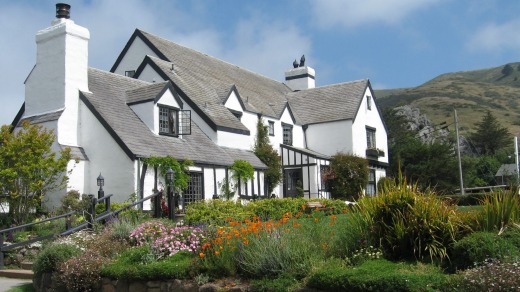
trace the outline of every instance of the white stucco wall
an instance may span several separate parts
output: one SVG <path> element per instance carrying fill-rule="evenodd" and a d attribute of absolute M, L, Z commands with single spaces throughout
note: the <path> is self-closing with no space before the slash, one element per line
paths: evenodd
<path fill-rule="evenodd" d="M 228 147 L 232 148 L 248 150 L 251 150 L 251 139 L 249 135 L 245 135 L 226 131 L 222 131 L 218 130 L 217 133 L 217 139 L 215 142 L 220 146 Z"/>
<path fill-rule="evenodd" d="M 136 175 L 137 170 L 133 160 L 129 158 L 126 154 L 87 107 L 82 103 L 80 103 L 80 121 L 82 126 L 80 129 L 80 137 L 81 145 L 89 159 L 89 166 L 85 172 L 84 177 L 85 184 L 84 193 L 97 195 L 98 188 L 96 179 L 101 173 L 105 180 L 105 184 L 104 188 L 105 194 L 113 194 L 112 202 L 122 202 L 128 199 L 129 195 L 137 191 L 137 186 Z"/>
<path fill-rule="evenodd" d="M 352 120 L 345 120 L 343 121 L 337 121 L 333 122 L 309 125 L 306 131 L 306 139 L 308 148 L 320 153 L 331 156 L 339 152 L 346 153 L 353 153 L 352 124 Z"/>
<path fill-rule="evenodd" d="M 275 135 L 274 140 L 271 135 L 271 141 L 275 141 L 276 144 L 275 149 L 279 147 L 279 144 L 283 144 L 283 134 L 282 123 L 292 125 L 293 127 L 293 140 L 292 146 L 297 147 L 304 148 L 304 138 L 302 126 L 294 124 L 292 117 L 288 108 L 286 107 L 280 118 L 280 122 L 275 122 Z"/>
<path fill-rule="evenodd" d="M 140 74 L 138 79 L 153 83 L 157 82 L 161 82 L 165 81 L 151 66 L 147 65 Z"/>
<path fill-rule="evenodd" d="M 121 75 L 125 75 L 125 71 L 136 70 L 143 60 L 146 55 L 157 57 L 157 55 L 143 42 L 141 38 L 136 37 L 114 72 Z"/>
<path fill-rule="evenodd" d="M 130 107 L 136 114 L 148 127 L 153 133 L 155 125 L 154 114 L 154 107 L 155 105 L 153 101 L 148 101 L 150 102 L 135 104 L 130 106 Z"/>
<path fill-rule="evenodd" d="M 366 133 L 366 127 L 376 128 L 376 146 L 385 152 L 385 156 L 378 159 L 381 162 L 388 163 L 388 155 L 387 134 L 383 122 L 373 98 L 371 98 L 371 109 L 367 109 L 367 101 L 366 96 L 371 94 L 370 90 L 367 89 L 353 124 L 352 130 L 353 132 L 353 152 L 358 155 L 365 157 L 367 148 Z"/>

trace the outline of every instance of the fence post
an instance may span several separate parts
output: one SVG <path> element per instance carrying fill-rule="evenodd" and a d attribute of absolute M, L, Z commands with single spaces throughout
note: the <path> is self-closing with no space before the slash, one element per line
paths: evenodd
<path fill-rule="evenodd" d="M 71 215 L 69 215 L 66 217 L 65 226 L 65 231 L 69 230 L 71 227 Z"/>
<path fill-rule="evenodd" d="M 2 249 L 4 244 L 4 233 L 0 233 L 0 268 L 3 268 L 4 266 L 4 253 Z"/>
<path fill-rule="evenodd" d="M 88 211 L 88 212 L 90 216 L 87 216 L 87 221 L 88 223 L 87 228 L 92 229 L 93 227 L 93 223 L 95 222 L 95 218 L 96 214 L 95 207 L 97 201 L 92 194 L 89 194 L 90 204 Z"/>
<path fill-rule="evenodd" d="M 105 201 L 105 211 L 108 212 L 110 211 L 111 198 L 110 196 L 106 198 Z"/>
<path fill-rule="evenodd" d="M 155 218 L 160 218 L 161 216 L 161 206 L 162 192 L 157 192 L 157 194 L 154 199 L 154 214 Z"/>

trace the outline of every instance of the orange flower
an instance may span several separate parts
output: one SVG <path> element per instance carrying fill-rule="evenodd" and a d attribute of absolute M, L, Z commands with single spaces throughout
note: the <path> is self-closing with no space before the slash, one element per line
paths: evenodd
<path fill-rule="evenodd" d="M 306 205 L 304 204 L 302 204 L 301 207 L 304 211 L 306 209 Z"/>
<path fill-rule="evenodd" d="M 215 251 L 214 254 L 218 256 L 220 253 L 219 251 Z"/>
<path fill-rule="evenodd" d="M 201 252 L 200 254 L 199 252 L 199 257 L 202 258 L 206 257 L 205 256 L 205 254 Z"/>
<path fill-rule="evenodd" d="M 318 218 L 314 218 L 314 221 L 317 222 L 320 220 Z"/>
<path fill-rule="evenodd" d="M 329 217 L 333 220 L 334 220 L 338 217 L 335 215 L 333 215 Z"/>
<path fill-rule="evenodd" d="M 344 209 L 342 211 L 343 214 L 347 213 L 347 211 L 348 210 Z"/>

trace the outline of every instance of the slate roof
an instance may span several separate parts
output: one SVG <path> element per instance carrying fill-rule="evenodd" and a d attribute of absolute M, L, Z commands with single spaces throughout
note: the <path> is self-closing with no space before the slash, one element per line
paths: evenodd
<path fill-rule="evenodd" d="M 508 176 L 515 175 L 517 172 L 516 164 L 503 164 L 498 170 L 495 176 Z"/>
<path fill-rule="evenodd" d="M 22 119 L 17 123 L 16 124 L 17 126 L 26 121 L 31 122 L 29 123 L 34 124 L 45 123 L 43 122 L 58 120 L 61 115 L 63 112 L 63 110 L 58 110 L 58 111 L 47 113 L 42 114 L 28 117 L 25 117 Z"/>
<path fill-rule="evenodd" d="M 135 89 L 127 90 L 126 93 L 127 97 L 126 100 L 128 104 L 133 104 L 153 100 L 161 94 L 165 88 L 170 83 L 167 81 L 163 81 L 165 82 L 154 83 L 141 87 Z"/>
<path fill-rule="evenodd" d="M 146 32 L 136 29 L 136 33 L 141 35 L 160 51 L 174 66 L 175 70 L 178 74 L 179 78 L 183 80 L 184 84 L 178 84 L 182 89 L 186 89 L 188 96 L 193 97 L 187 92 L 196 91 L 213 92 L 217 97 L 223 88 L 230 88 L 231 85 L 235 85 L 244 103 L 246 110 L 251 112 L 258 113 L 272 117 L 279 117 L 284 109 L 286 103 L 285 94 L 292 90 L 283 83 L 258 74 L 237 66 L 199 52 Z"/>
<path fill-rule="evenodd" d="M 154 93 L 164 84 L 154 84 L 108 72 L 89 68 L 89 92 L 81 92 L 81 98 L 84 102 L 98 118 L 129 156 L 141 157 L 156 156 L 170 156 L 180 160 L 190 159 L 198 164 L 203 164 L 227 166 L 231 165 L 237 157 L 237 153 L 224 148 L 217 145 L 206 136 L 196 124 L 192 122 L 192 135 L 183 135 L 183 139 L 172 137 L 156 135 L 143 123 L 127 104 L 128 96 L 139 97 L 144 96 L 139 89 Z M 256 168 L 266 168 L 264 164 L 250 151 L 241 150 L 239 154 Z"/>
<path fill-rule="evenodd" d="M 285 84 L 183 46 L 141 30 L 137 29 L 133 34 L 140 37 L 155 49 L 160 58 L 147 56 L 149 60 L 186 94 L 216 125 L 228 128 L 243 130 L 244 127 L 237 118 L 232 115 L 223 104 L 231 89 L 235 86 L 244 106 L 246 111 L 257 113 L 270 117 L 279 118 L 288 104 L 297 123 L 301 125 L 350 119 L 354 119 L 369 82 L 367 79 L 304 90 L 294 92 Z"/>
<path fill-rule="evenodd" d="M 355 119 L 356 114 L 363 99 L 365 91 L 369 83 L 368 79 L 354 81 L 315 88 L 288 93 L 287 98 L 291 108 L 302 124 L 310 124 L 319 123 L 342 120 Z"/>

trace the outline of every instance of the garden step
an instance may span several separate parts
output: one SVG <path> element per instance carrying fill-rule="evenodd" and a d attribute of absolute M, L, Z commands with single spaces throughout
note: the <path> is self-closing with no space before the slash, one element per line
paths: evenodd
<path fill-rule="evenodd" d="M 31 270 L 17 269 L 7 269 L 3 270 L 0 270 L 0 277 L 12 278 L 21 279 L 32 279 L 33 277 L 33 271 Z"/>
<path fill-rule="evenodd" d="M 25 270 L 32 270 L 33 264 L 32 262 L 22 262 L 21 264 L 21 268 Z"/>

